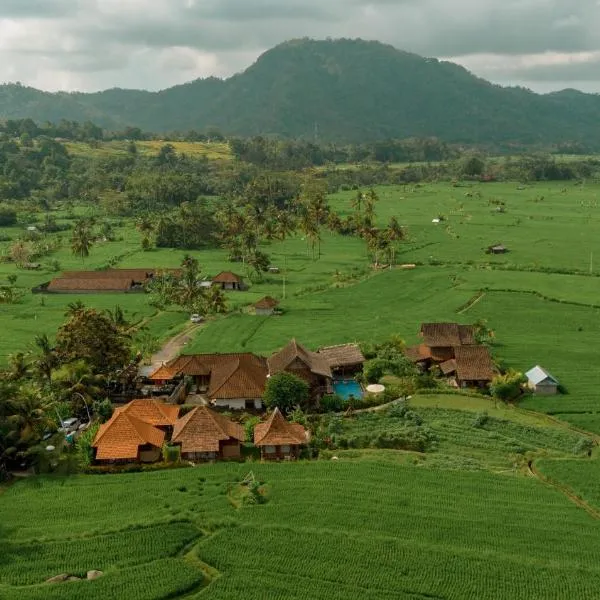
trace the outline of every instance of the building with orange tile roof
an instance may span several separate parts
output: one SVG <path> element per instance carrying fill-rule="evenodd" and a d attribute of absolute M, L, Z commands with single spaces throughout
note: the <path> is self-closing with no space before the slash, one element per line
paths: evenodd
<path fill-rule="evenodd" d="M 261 458 L 269 460 L 278 460 L 296 458 L 299 456 L 302 446 L 305 446 L 309 440 L 309 432 L 301 425 L 297 423 L 291 423 L 286 420 L 281 413 L 276 407 L 268 419 L 268 420 L 255 426 L 254 435 L 254 444 L 261 449 Z"/>
<path fill-rule="evenodd" d="M 213 406 L 237 410 L 246 409 L 261 409 L 263 396 L 268 372 L 265 359 L 250 353 L 233 353 L 229 354 L 212 354 L 182 355 L 160 367 L 150 375 L 150 379 L 158 383 L 163 383 L 184 377 L 191 378 L 197 391 L 204 393 Z"/>
<path fill-rule="evenodd" d="M 178 417 L 179 407 L 174 405 L 168 405 L 159 401 L 141 399 L 132 401 L 124 406 L 117 408 L 109 421 L 101 425 L 91 446 L 95 449 L 95 461 L 101 463 L 136 462 L 154 462 L 160 459 L 162 446 L 169 438 Z"/>
<path fill-rule="evenodd" d="M 181 447 L 181 457 L 187 460 L 195 461 L 199 460 L 230 459 L 240 458 L 241 452 L 241 444 L 245 439 L 245 432 L 242 426 L 204 406 L 198 406 L 177 421 L 171 442 Z"/>

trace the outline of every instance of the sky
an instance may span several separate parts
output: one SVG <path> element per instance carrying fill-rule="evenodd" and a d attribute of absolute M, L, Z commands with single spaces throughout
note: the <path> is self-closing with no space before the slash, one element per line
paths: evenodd
<path fill-rule="evenodd" d="M 158 90 L 201 77 L 227 77 L 248 67 L 264 51 L 285 40 L 302 37 L 322 38 L 359 38 L 383 41 L 405 51 L 457 62 L 479 76 L 503 85 L 521 85 L 542 93 L 569 87 L 600 94 L 600 0 L 35 0 L 0 0 L 0 82 L 18 82 L 45 90 L 92 91 L 116 87 Z"/>

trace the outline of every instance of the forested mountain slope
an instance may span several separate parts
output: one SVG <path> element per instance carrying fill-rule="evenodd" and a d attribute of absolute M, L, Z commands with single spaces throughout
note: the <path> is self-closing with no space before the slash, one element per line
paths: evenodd
<path fill-rule="evenodd" d="M 371 141 L 375 139 L 435 136 L 449 142 L 519 144 L 556 143 L 572 141 L 600 147 L 600 97 L 571 90 L 541 96 L 522 88 L 503 88 L 476 77 L 460 66 L 403 52 L 383 43 L 358 40 L 318 41 L 303 39 L 286 42 L 268 51 L 243 72 L 225 80 L 211 78 L 199 80 L 157 92 L 114 89 L 96 93 L 49 93 L 13 84 L 0 86 L 0 118 L 30 117 L 37 121 L 91 120 L 107 128 L 138 126 L 147 131 L 200 130 L 216 127 L 229 135 L 276 135 L 334 141 Z"/>

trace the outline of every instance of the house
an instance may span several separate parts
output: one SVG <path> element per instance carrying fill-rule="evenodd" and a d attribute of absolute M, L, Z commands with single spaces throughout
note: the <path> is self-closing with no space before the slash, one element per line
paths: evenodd
<path fill-rule="evenodd" d="M 319 348 L 318 353 L 325 359 L 334 375 L 351 375 L 361 371 L 365 360 L 360 348 L 357 344 L 344 344 L 333 346 L 323 347 Z"/>
<path fill-rule="evenodd" d="M 224 271 L 215 276 L 212 280 L 212 284 L 218 286 L 223 290 L 242 290 L 244 286 L 242 278 L 234 273 L 228 271 Z"/>
<path fill-rule="evenodd" d="M 555 395 L 558 391 L 559 381 L 543 368 L 538 365 L 525 373 L 528 380 L 528 387 L 532 389 L 536 395 Z"/>
<path fill-rule="evenodd" d="M 495 372 L 493 362 L 489 351 L 487 347 L 482 345 L 472 345 L 470 346 L 460 346 L 454 347 L 454 358 L 448 360 L 441 364 L 440 368 L 443 374 L 448 376 L 454 375 L 457 385 L 462 388 L 469 387 L 484 387 L 490 384 L 494 376 Z"/>
<path fill-rule="evenodd" d="M 245 439 L 245 432 L 243 427 L 220 414 L 215 412 L 204 406 L 198 406 L 177 421 L 174 428 L 171 444 L 180 446 L 182 458 L 191 461 L 240 458 L 241 453 L 241 444 Z"/>
<path fill-rule="evenodd" d="M 110 420 L 100 426 L 92 444 L 95 454 L 94 458 L 97 463 L 155 462 L 160 459 L 163 444 L 168 437 L 177 419 L 179 407 L 166 405 L 157 401 L 147 400 L 134 400 L 128 404 L 115 410 Z"/>
<path fill-rule="evenodd" d="M 275 308 L 279 305 L 279 301 L 269 296 L 266 296 L 253 305 L 257 316 L 271 316 L 274 312 Z"/>
<path fill-rule="evenodd" d="M 302 425 L 295 423 L 289 423 L 283 416 L 277 407 L 267 421 L 256 425 L 254 432 L 254 444 L 261 449 L 261 458 L 268 460 L 289 460 L 298 457 L 303 446 L 307 444 L 310 438 L 309 433 Z"/>
<path fill-rule="evenodd" d="M 293 374 L 306 381 L 309 385 L 313 397 L 318 397 L 332 392 L 332 373 L 329 364 L 324 356 L 308 350 L 294 339 L 281 350 L 267 359 L 269 376 L 282 372 L 287 372 Z"/>
<path fill-rule="evenodd" d="M 128 293 L 133 292 L 143 292 L 147 284 L 158 274 L 162 272 L 173 274 L 180 274 L 180 269 L 167 269 L 163 270 L 151 269 L 107 269 L 98 271 L 71 271 L 63 272 L 61 276 L 54 279 L 49 282 L 38 287 L 34 291 L 52 293 L 81 293 L 114 292 Z"/>
<path fill-rule="evenodd" d="M 488 247 L 486 251 L 487 254 L 504 254 L 508 252 L 508 248 L 501 244 L 497 244 L 499 245 L 493 245 Z"/>
<path fill-rule="evenodd" d="M 155 370 L 149 377 L 157 386 L 189 377 L 196 392 L 203 393 L 213 406 L 235 410 L 248 409 L 261 409 L 268 371 L 266 359 L 250 353 L 233 353 L 229 354 L 212 354 L 182 355 Z"/>
<path fill-rule="evenodd" d="M 423 343 L 415 347 L 407 348 L 406 353 L 408 357 L 415 362 L 423 362 L 427 364 L 439 364 L 454 358 L 454 348 L 460 346 L 476 345 L 475 332 L 474 326 L 468 325 L 463 325 L 455 323 L 424 323 L 421 327 L 420 334 L 423 338 Z"/>

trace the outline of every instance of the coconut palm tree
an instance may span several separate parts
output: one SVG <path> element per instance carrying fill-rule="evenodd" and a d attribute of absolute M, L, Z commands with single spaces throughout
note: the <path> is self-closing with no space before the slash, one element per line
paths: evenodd
<path fill-rule="evenodd" d="M 89 221 L 82 219 L 77 222 L 74 228 L 71 241 L 71 250 L 74 255 L 81 257 L 82 261 L 85 262 L 85 258 L 89 257 L 90 250 L 93 245 L 94 240 Z"/>

